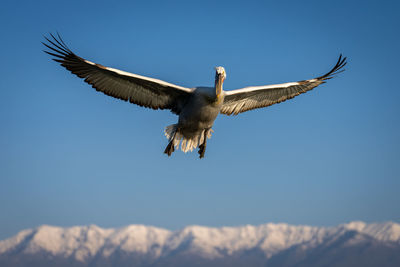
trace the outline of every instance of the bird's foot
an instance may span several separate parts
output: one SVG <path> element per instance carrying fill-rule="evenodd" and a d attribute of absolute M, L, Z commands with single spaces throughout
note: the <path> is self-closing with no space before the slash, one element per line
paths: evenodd
<path fill-rule="evenodd" d="M 165 150 L 164 153 L 168 155 L 168 156 L 172 156 L 171 155 L 175 150 L 173 143 L 173 141 L 170 141 Z"/>
<path fill-rule="evenodd" d="M 203 158 L 204 157 L 207 143 L 207 138 L 209 131 L 213 131 L 211 130 L 213 129 L 209 128 L 204 131 L 204 140 L 202 144 L 200 145 L 199 146 L 199 150 L 198 152 L 200 156 L 199 157 L 199 158 Z"/>
<path fill-rule="evenodd" d="M 199 151 L 198 152 L 200 156 L 199 157 L 199 158 L 203 158 L 205 154 L 205 148 L 207 147 L 203 144 L 199 146 Z"/>

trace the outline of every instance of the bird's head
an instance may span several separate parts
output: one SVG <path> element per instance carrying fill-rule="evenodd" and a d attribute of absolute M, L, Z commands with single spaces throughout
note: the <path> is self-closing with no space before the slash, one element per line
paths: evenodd
<path fill-rule="evenodd" d="M 215 66 L 216 74 L 216 82 L 217 80 L 223 82 L 226 78 L 226 73 L 224 68 L 220 66 L 216 67 Z"/>

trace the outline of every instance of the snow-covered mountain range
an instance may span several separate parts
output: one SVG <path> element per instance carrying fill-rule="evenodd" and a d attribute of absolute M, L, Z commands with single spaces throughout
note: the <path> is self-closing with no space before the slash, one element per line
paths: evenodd
<path fill-rule="evenodd" d="M 64 228 L 44 225 L 37 228 L 22 231 L 15 236 L 6 240 L 0 241 L 0 266 L 140 266 L 144 267 L 151 266 L 290 266 L 373 266 L 384 266 L 400 266 L 400 224 L 392 222 L 372 224 L 360 222 L 353 222 L 333 227 L 294 226 L 286 224 L 267 224 L 256 226 L 226 227 L 216 228 L 197 226 L 189 226 L 177 232 L 145 225 L 132 225 L 120 228 L 104 229 L 94 225 Z"/>

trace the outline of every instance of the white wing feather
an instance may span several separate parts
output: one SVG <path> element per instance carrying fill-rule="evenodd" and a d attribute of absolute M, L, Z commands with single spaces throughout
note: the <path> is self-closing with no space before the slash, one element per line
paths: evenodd
<path fill-rule="evenodd" d="M 292 82 L 280 84 L 261 86 L 248 87 L 236 90 L 226 91 L 223 105 L 220 112 L 227 115 L 238 114 L 250 110 L 269 106 L 289 99 L 313 89 L 327 80 L 332 78 L 337 74 L 343 71 L 343 68 L 346 64 L 346 57 L 342 58 L 341 54 L 335 66 L 326 74 L 313 79 L 296 82 Z"/>

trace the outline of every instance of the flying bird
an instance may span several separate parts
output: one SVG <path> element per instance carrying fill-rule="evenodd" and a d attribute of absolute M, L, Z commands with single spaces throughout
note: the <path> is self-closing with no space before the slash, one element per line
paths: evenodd
<path fill-rule="evenodd" d="M 59 35 L 50 34 L 51 38 L 44 37 L 48 43 L 42 42 L 50 50 L 45 52 L 54 57 L 53 59 L 72 73 L 83 79 L 95 89 L 107 95 L 141 106 L 154 109 L 167 109 L 179 116 L 178 123 L 166 127 L 165 134 L 169 142 L 164 152 L 169 156 L 180 146 L 183 152 L 192 151 L 198 147 L 200 158 L 204 157 L 207 143 L 207 139 L 211 138 L 212 128 L 214 122 L 219 113 L 227 115 L 234 115 L 251 110 L 268 106 L 279 103 L 311 90 L 343 71 L 346 64 L 346 57 L 339 56 L 337 63 L 328 73 L 312 79 L 273 85 L 254 86 L 228 91 L 223 91 L 223 83 L 226 78 L 226 73 L 224 67 L 216 67 L 214 87 L 201 87 L 187 88 L 156 79 L 143 76 L 104 66 L 87 60 L 78 56 L 71 51 Z"/>

